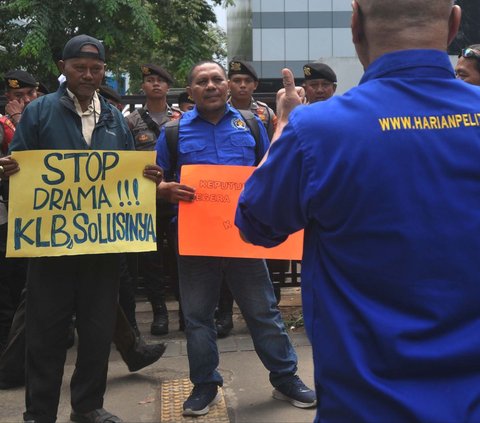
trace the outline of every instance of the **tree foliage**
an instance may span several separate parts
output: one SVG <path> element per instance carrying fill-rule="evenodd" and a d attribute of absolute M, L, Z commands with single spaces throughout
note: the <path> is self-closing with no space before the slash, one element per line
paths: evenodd
<path fill-rule="evenodd" d="M 0 53 L 0 74 L 15 68 L 21 68 L 30 72 L 40 80 L 54 87 L 58 73 L 56 63 L 59 59 L 64 45 L 68 39 L 77 34 L 85 33 L 102 40 L 106 48 L 108 69 L 118 75 L 128 71 L 137 83 L 140 76 L 139 67 L 142 63 L 151 62 L 163 65 L 174 75 L 179 85 L 183 85 L 185 76 L 192 64 L 201 59 L 225 56 L 225 34 L 216 24 L 216 18 L 211 4 L 233 5 L 233 0 L 191 0 L 187 2 L 178 0 L 0 0 L 0 43 L 7 51 Z"/>

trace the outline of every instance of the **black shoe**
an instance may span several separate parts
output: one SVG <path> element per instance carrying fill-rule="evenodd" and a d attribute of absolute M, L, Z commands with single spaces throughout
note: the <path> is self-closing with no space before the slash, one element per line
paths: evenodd
<path fill-rule="evenodd" d="M 219 338 L 223 338 L 228 337 L 233 327 L 232 313 L 221 313 L 216 320 L 215 325 L 216 323 L 217 337 Z"/>
<path fill-rule="evenodd" d="M 301 408 L 311 408 L 316 406 L 317 402 L 315 392 L 308 388 L 301 380 L 298 376 L 294 375 L 282 384 L 276 387 L 273 393 L 273 398 L 290 402 L 293 406 Z"/>
<path fill-rule="evenodd" d="M 217 384 L 210 383 L 208 384 L 203 384 L 195 385 L 190 395 L 183 405 L 183 416 L 199 416 L 207 414 L 209 411 L 209 407 L 219 402 L 221 398 Z"/>
<path fill-rule="evenodd" d="M 152 304 L 153 312 L 153 321 L 150 327 L 150 333 L 153 335 L 166 335 L 168 332 L 168 313 L 167 308 L 164 303 L 160 303 L 156 304 Z"/>
<path fill-rule="evenodd" d="M 166 344 L 162 343 L 158 344 L 147 345 L 142 339 L 138 339 L 135 344 L 134 348 L 127 352 L 126 356 L 123 357 L 125 362 L 127 365 L 130 372 L 134 372 L 139 370 L 150 365 L 158 360 L 162 356 L 166 349 Z"/>
<path fill-rule="evenodd" d="M 71 421 L 79 423 L 95 423 L 99 422 L 118 423 L 123 423 L 123 420 L 102 408 L 98 409 L 85 413 L 78 413 L 72 410 L 70 417 Z"/>

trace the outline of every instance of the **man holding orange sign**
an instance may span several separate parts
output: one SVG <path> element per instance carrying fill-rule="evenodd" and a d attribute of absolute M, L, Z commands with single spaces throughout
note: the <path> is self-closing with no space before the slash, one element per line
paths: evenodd
<path fill-rule="evenodd" d="M 223 380 L 217 369 L 219 363 L 214 318 L 221 282 L 225 280 L 242 312 L 252 336 L 257 353 L 270 373 L 270 381 L 275 388 L 273 397 L 291 402 L 296 407 L 307 408 L 316 406 L 315 394 L 296 376 L 297 366 L 297 357 L 286 332 L 276 301 L 273 289 L 264 260 L 259 259 L 192 256 L 179 255 L 179 273 L 180 295 L 185 318 L 190 375 L 194 388 L 190 396 L 183 406 L 183 415 L 207 415 L 210 406 L 219 401 L 218 386 L 222 386 Z M 260 121 L 259 127 L 261 139 L 258 146 L 243 116 L 226 103 L 228 87 L 225 70 L 218 63 L 207 61 L 195 65 L 189 73 L 187 91 L 196 103 L 195 109 L 184 114 L 179 121 L 178 142 L 173 152 L 167 143 L 166 132 L 164 128 L 157 143 L 157 164 L 167 172 L 175 171 L 178 176 L 184 164 L 203 164 L 253 166 L 256 162 L 256 149 L 262 157 L 269 145 L 267 133 Z M 159 195 L 174 203 L 183 201 L 192 202 L 195 198 L 195 188 L 176 182 L 162 182 L 159 187 Z"/>

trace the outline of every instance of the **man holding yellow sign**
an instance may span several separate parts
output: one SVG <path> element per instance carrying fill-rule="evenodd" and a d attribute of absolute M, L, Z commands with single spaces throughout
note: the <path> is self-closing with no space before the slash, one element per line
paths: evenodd
<path fill-rule="evenodd" d="M 117 309 L 119 274 L 119 254 L 89 254 L 83 252 L 78 255 L 30 258 L 27 279 L 26 344 L 26 404 L 25 421 L 55 421 L 66 354 L 66 338 L 72 314 L 76 313 L 79 342 L 76 366 L 71 382 L 72 420 L 78 422 L 117 422 L 122 420 L 103 409 L 103 398 L 105 390 L 110 348 Z M 57 92 L 41 97 L 26 108 L 11 144 L 10 151 L 37 150 L 133 150 L 133 139 L 121 113 L 97 95 L 105 70 L 105 50 L 100 41 L 86 35 L 79 35 L 67 41 L 59 67 L 66 79 Z M 87 162 L 104 161 L 95 168 L 107 171 L 117 156 L 106 151 L 89 154 L 71 154 L 68 158 L 60 151 L 51 155 L 49 182 L 61 181 L 62 173 L 57 169 L 60 159 L 74 160 L 79 172 L 89 172 Z M 38 192 L 37 204 L 47 201 L 50 214 L 56 213 L 58 221 L 62 220 L 62 213 L 57 213 L 59 209 L 74 208 L 73 200 L 68 201 L 67 195 L 61 200 L 59 196 L 46 198 L 45 192 Z M 159 184 L 162 179 L 162 169 L 155 165 L 144 168 L 143 176 Z M 10 157 L 3 165 L 3 177 L 9 177 L 19 171 L 19 165 Z M 98 205 L 108 202 L 108 197 L 99 191 L 95 197 Z M 80 230 L 88 225 L 84 218 L 78 225 Z M 27 227 L 23 227 L 24 231 L 18 241 L 25 241 Z M 82 232 L 86 238 L 94 237 L 91 232 Z M 52 237 L 51 242 L 57 242 L 62 233 L 58 230 L 59 238 Z M 43 244 L 35 237 L 39 250 Z"/>

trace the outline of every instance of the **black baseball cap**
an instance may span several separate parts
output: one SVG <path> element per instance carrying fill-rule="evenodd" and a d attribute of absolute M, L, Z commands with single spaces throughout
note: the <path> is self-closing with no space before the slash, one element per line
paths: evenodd
<path fill-rule="evenodd" d="M 98 59 L 105 62 L 105 50 L 103 44 L 97 39 L 87 35 L 82 34 L 76 36 L 72 38 L 65 44 L 62 56 L 62 60 L 65 60 L 73 58 L 80 58 L 85 57 Z M 81 49 L 86 45 L 90 45 L 95 46 L 99 53 L 81 51 Z"/>
<path fill-rule="evenodd" d="M 306 64 L 303 68 L 304 76 L 304 80 L 321 79 L 325 79 L 331 82 L 336 83 L 337 79 L 335 72 L 327 65 L 323 63 L 316 62 Z"/>

